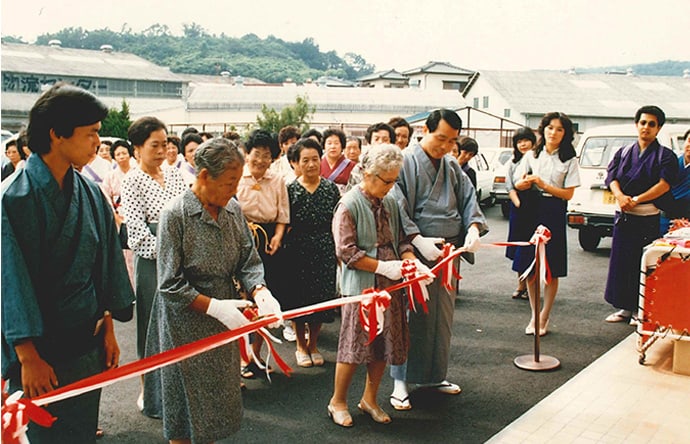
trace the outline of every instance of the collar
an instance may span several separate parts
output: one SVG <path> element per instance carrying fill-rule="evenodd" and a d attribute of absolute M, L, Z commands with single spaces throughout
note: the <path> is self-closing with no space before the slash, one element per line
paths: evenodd
<path fill-rule="evenodd" d="M 270 167 L 266 171 L 262 177 L 258 179 L 254 179 L 254 176 L 250 173 L 248 165 L 245 164 L 243 168 L 243 172 L 242 177 L 245 178 L 251 178 L 256 181 L 267 180 L 271 179 L 273 177 L 273 173 L 271 172 Z"/>

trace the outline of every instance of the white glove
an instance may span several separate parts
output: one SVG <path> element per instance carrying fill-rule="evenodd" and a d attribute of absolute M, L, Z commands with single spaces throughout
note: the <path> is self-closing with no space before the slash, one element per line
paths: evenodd
<path fill-rule="evenodd" d="M 264 287 L 255 292 L 254 299 L 258 309 L 258 315 L 261 316 L 275 314 L 280 320 L 269 325 L 269 328 L 278 328 L 282 323 L 282 310 L 280 304 L 268 289 Z"/>
<path fill-rule="evenodd" d="M 442 254 L 441 250 L 437 248 L 436 244 L 441 244 L 445 242 L 444 238 L 425 237 L 418 235 L 414 237 L 411 243 L 428 261 L 434 261 L 438 259 Z"/>
<path fill-rule="evenodd" d="M 481 244 L 479 231 L 474 224 L 467 230 L 467 233 L 465 239 L 464 248 L 467 248 L 467 251 L 473 253 L 477 252 Z"/>
<path fill-rule="evenodd" d="M 402 261 L 398 260 L 394 260 L 386 261 L 379 260 L 375 272 L 377 274 L 382 275 L 392 280 L 400 280 L 402 277 Z"/>
<path fill-rule="evenodd" d="M 427 286 L 431 284 L 434 280 L 434 276 L 430 269 L 418 259 L 415 259 L 414 262 L 417 268 L 416 275 L 425 275 L 429 277 L 421 281 L 420 284 Z"/>
<path fill-rule="evenodd" d="M 229 329 L 233 329 L 238 328 L 249 323 L 249 321 L 240 310 L 240 309 L 248 307 L 252 305 L 252 302 L 247 300 L 233 299 L 223 299 L 225 300 L 211 298 L 206 314 L 215 318 L 225 325 Z"/>

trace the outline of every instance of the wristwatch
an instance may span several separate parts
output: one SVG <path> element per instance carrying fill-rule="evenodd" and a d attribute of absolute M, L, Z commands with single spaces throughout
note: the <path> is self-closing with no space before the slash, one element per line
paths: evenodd
<path fill-rule="evenodd" d="M 639 198 L 639 196 L 635 195 L 637 196 L 632 197 L 632 201 L 636 203 L 638 202 Z"/>

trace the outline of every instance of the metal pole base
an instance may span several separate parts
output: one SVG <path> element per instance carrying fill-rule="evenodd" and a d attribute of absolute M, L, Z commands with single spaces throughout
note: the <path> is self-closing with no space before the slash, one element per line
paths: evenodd
<path fill-rule="evenodd" d="M 514 363 L 519 369 L 534 371 L 546 371 L 555 369 L 560 367 L 560 361 L 556 358 L 545 355 L 540 355 L 539 361 L 535 361 L 535 356 L 532 354 L 515 357 Z"/>

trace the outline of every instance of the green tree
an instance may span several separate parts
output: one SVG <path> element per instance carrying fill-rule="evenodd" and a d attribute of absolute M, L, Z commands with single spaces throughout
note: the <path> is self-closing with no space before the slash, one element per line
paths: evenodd
<path fill-rule="evenodd" d="M 309 128 L 309 123 L 315 111 L 315 107 L 309 105 L 306 94 L 305 96 L 297 96 L 295 104 L 284 108 L 279 112 L 262 104 L 261 115 L 257 115 L 257 125 L 261 128 L 273 133 L 277 133 L 282 128 L 289 125 L 293 125 L 299 128 L 303 132 Z"/>
<path fill-rule="evenodd" d="M 113 109 L 115 108 L 110 109 L 106 117 L 102 122 L 100 133 L 100 135 L 121 138 L 127 140 L 127 131 L 131 123 L 129 111 L 129 106 L 125 100 L 123 99 L 121 106 L 121 110 Z"/>

